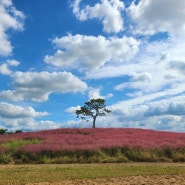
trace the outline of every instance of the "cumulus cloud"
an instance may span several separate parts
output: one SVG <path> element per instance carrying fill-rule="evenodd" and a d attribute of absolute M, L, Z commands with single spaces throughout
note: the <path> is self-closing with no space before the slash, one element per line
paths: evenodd
<path fill-rule="evenodd" d="M 185 102 L 182 98 L 185 98 L 183 97 L 182 96 L 180 100 L 174 102 L 170 102 L 167 100 L 161 101 L 159 105 L 159 103 L 153 103 L 148 109 L 145 115 L 146 116 L 152 116 L 169 115 L 177 115 L 175 116 L 181 115 L 185 115 Z"/>
<path fill-rule="evenodd" d="M 90 90 L 89 93 L 89 99 L 96 99 L 100 98 L 104 99 L 105 97 L 100 95 L 100 93 L 101 89 L 99 88 L 94 88 Z"/>
<path fill-rule="evenodd" d="M 66 112 L 72 114 L 76 114 L 76 110 L 80 110 L 81 106 L 77 105 L 79 106 L 75 106 L 69 107 L 70 108 L 66 109 Z"/>
<path fill-rule="evenodd" d="M 104 65 L 108 62 L 112 61 L 115 63 L 127 61 L 131 58 L 136 54 L 138 50 L 139 42 L 131 37 L 124 37 L 120 38 L 114 37 L 110 38 L 106 38 L 102 36 L 97 36 L 99 37 L 80 35 L 70 35 L 59 38 L 55 38 L 53 42 L 59 48 L 56 53 L 52 56 L 45 56 L 45 62 L 57 66 L 64 67 L 75 68 L 97 69 Z"/>
<path fill-rule="evenodd" d="M 4 64 L 0 65 L 0 74 L 7 75 L 11 74 L 11 70 L 9 69 L 7 64 Z"/>
<path fill-rule="evenodd" d="M 0 23 L 0 55 L 6 55 L 4 56 L 11 54 L 13 48 L 9 40 L 8 36 L 6 32 L 10 29 L 17 30 L 22 30 L 23 28 L 23 21 L 25 17 L 23 13 L 17 10 L 14 6 L 11 0 L 1 0 L 0 3 L 0 18 L 1 16 Z"/>
<path fill-rule="evenodd" d="M 16 93 L 18 92 L 14 90 L 3 90 L 1 91 L 0 92 L 0 96 L 1 100 L 5 100 L 18 101 L 16 102 L 21 101 L 24 99 L 24 95 L 20 93 Z"/>
<path fill-rule="evenodd" d="M 103 96 L 99 93 L 101 93 L 101 89 L 103 88 L 91 88 L 89 91 L 89 99 L 96 99 L 100 98 L 103 99 L 107 99 L 113 97 L 113 94 L 111 93 L 109 93 L 105 96 Z"/>
<path fill-rule="evenodd" d="M 140 81 L 144 82 L 147 81 L 151 81 L 152 77 L 152 75 L 151 74 L 147 72 L 145 72 L 141 73 L 137 74 L 139 73 L 133 73 L 132 77 L 133 81 Z"/>
<path fill-rule="evenodd" d="M 0 117 L 3 118 L 7 118 L 11 119 L 18 118 L 29 118 L 40 117 L 48 115 L 48 113 L 46 112 L 36 112 L 33 108 L 29 106 L 30 107 L 23 107 L 14 105 L 4 102 L 0 102 Z"/>
<path fill-rule="evenodd" d="M 130 75 L 130 77 L 131 81 L 129 82 L 125 82 L 115 86 L 114 89 L 117 90 L 121 90 L 125 88 L 136 89 L 140 89 L 144 91 L 143 88 L 149 86 L 151 82 L 152 78 L 152 75 L 150 73 L 146 72 L 140 73 L 135 73 L 134 71 L 134 73 Z"/>
<path fill-rule="evenodd" d="M 11 75 L 13 81 L 12 85 L 15 90 L 4 91 L 0 92 L 0 98 L 2 99 L 19 100 L 24 100 L 26 99 L 39 102 L 48 100 L 48 96 L 52 93 L 66 93 L 73 92 L 73 93 L 86 91 L 85 90 L 87 89 L 87 84 L 69 72 L 55 72 L 51 73 L 44 71 L 42 72 L 16 72 Z"/>
<path fill-rule="evenodd" d="M 171 34 L 178 33 L 183 33 L 185 30 L 185 24 L 184 20 L 185 14 L 184 8 L 185 10 L 185 1 L 179 0 L 173 1 L 175 0 L 162 0 L 164 1 L 158 0 L 140 0 L 138 4 L 132 3 L 128 9 L 127 12 L 130 16 L 134 22 L 136 24 L 137 28 L 136 32 L 143 34 L 153 34 L 159 32 L 167 32 Z"/>
<path fill-rule="evenodd" d="M 185 60 L 183 61 L 174 61 L 170 62 L 169 67 L 171 69 L 172 69 L 176 70 L 185 75 Z"/>
<path fill-rule="evenodd" d="M 70 120 L 66 122 L 63 124 L 63 128 L 92 128 L 92 124 L 91 121 L 87 122 L 87 121 L 79 119 L 80 120 Z"/>
<path fill-rule="evenodd" d="M 171 91 L 171 96 L 167 99 L 164 92 L 163 96 L 164 95 L 163 97 L 162 94 L 158 94 L 149 95 L 131 99 L 129 100 L 121 101 L 109 107 L 112 111 L 112 118 L 110 117 L 108 118 L 109 122 L 111 119 L 115 121 L 112 123 L 116 123 L 117 127 L 134 127 L 154 129 L 165 130 L 181 131 L 185 131 L 185 125 L 183 120 L 185 119 L 184 112 L 185 114 L 185 99 L 184 95 L 176 96 L 178 93 L 172 93 Z"/>
<path fill-rule="evenodd" d="M 12 72 L 9 68 L 9 67 L 14 66 L 18 66 L 20 63 L 18 61 L 14 60 L 7 60 L 4 64 L 0 65 L 0 74 L 6 75 L 10 75 Z"/>
<path fill-rule="evenodd" d="M 129 90 L 135 94 L 142 95 L 146 93 L 151 93 L 163 91 L 167 89 L 174 89 L 179 86 L 184 87 L 184 70 L 185 57 L 184 52 L 185 48 L 184 39 L 180 37 L 171 37 L 162 41 L 145 42 L 141 43 L 138 51 L 135 55 L 126 62 L 122 63 L 108 63 L 102 67 L 94 71 L 86 72 L 86 79 L 93 79 L 110 78 L 117 77 L 122 78 L 122 83 L 120 80 L 118 84 L 114 84 L 114 90 L 124 90 L 125 92 Z"/>
<path fill-rule="evenodd" d="M 102 21 L 103 26 L 103 30 L 108 33 L 113 32 L 117 33 L 123 30 L 123 21 L 122 14 L 121 14 L 124 9 L 124 4 L 122 1 L 118 0 L 101 0 L 101 3 L 98 3 L 93 6 L 92 7 L 88 5 L 81 9 L 80 8 L 80 4 L 81 0 L 75 0 L 73 4 L 73 12 L 79 20 L 84 21 L 90 19 L 96 18 Z"/>
<path fill-rule="evenodd" d="M 2 122 L 2 125 L 6 128 L 11 131 L 20 130 L 20 129 L 24 131 L 31 131 L 48 130 L 60 128 L 60 124 L 52 121 L 47 120 L 37 121 L 35 119 L 31 118 L 20 118 L 14 119 L 4 118 L 0 118 L 0 122 Z"/>
<path fill-rule="evenodd" d="M 15 105 L 5 102 L 0 102 L 0 121 L 1 125 L 10 130 L 16 130 L 21 129 L 25 131 L 29 130 L 29 131 L 33 130 L 37 130 L 50 129 L 59 128 L 59 124 L 54 122 L 45 120 L 46 121 L 36 121 L 35 119 L 39 117 L 43 117 L 48 115 L 48 112 L 37 112 L 33 107 L 29 106 L 24 106 Z"/>

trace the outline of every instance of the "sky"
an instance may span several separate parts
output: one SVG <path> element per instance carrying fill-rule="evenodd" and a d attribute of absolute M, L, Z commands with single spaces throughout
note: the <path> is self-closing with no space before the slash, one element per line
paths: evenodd
<path fill-rule="evenodd" d="M 96 126 L 103 128 L 111 127 L 122 128 L 138 128 L 181 132 L 185 132 L 185 30 L 185 1 L 180 0 L 63 0 L 0 0 L 0 124 L 0 128 L 12 130 L 34 131 L 61 128 L 77 128 L 92 127 L 92 121 L 86 122 L 77 118 L 74 112 L 91 99 L 101 98 L 105 99 L 107 108 L 112 111 L 110 115 L 97 118 Z"/>

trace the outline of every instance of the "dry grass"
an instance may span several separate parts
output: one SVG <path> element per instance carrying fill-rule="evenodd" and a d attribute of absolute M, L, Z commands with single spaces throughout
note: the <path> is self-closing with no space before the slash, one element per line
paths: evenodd
<path fill-rule="evenodd" d="M 119 164 L 71 164 L 61 165 L 53 164 L 48 165 L 44 164 L 45 165 L 0 165 L 0 185 L 19 185 L 31 183 L 33 184 L 38 183 L 42 183 L 46 182 L 51 183 L 55 183 L 65 181 L 76 180 L 74 181 L 100 179 L 120 178 L 133 176 L 137 176 L 172 175 L 181 175 L 185 176 L 185 163 L 121 163 Z"/>

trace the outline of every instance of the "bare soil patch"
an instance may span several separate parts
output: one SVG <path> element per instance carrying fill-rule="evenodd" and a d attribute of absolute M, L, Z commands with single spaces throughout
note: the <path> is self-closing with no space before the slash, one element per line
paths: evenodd
<path fill-rule="evenodd" d="M 49 183 L 49 182 L 36 183 L 32 184 L 30 183 L 26 185 L 185 185 L 185 171 L 184 174 L 176 175 L 148 175 L 128 176 L 123 177 L 105 178 L 88 179 L 80 180 L 64 180 L 60 182 Z M 185 165 L 185 163 L 154 163 L 154 165 L 158 165 L 162 167 L 169 166 L 177 166 L 181 167 Z M 127 166 L 133 165 L 131 166 L 139 165 L 143 166 L 147 165 L 151 165 L 151 163 L 133 163 L 131 164 L 127 163 L 129 164 L 124 164 L 125 166 L 129 165 Z M 75 163 L 74 166 L 76 166 Z"/>

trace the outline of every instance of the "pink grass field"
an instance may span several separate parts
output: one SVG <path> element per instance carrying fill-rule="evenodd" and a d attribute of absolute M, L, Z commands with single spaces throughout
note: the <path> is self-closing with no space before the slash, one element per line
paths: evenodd
<path fill-rule="evenodd" d="M 60 129 L 44 131 L 34 132 L 27 132 L 23 133 L 6 135 L 0 136 L 0 144 L 8 142 L 12 140 L 38 139 L 41 141 L 36 144 L 30 144 L 24 145 L 18 149 L 26 152 L 30 152 L 53 151 L 57 151 L 66 150 L 70 151 L 89 150 L 98 150 L 103 148 L 124 147 L 142 149 L 158 149 L 160 150 L 167 147 L 176 149 L 181 148 L 185 148 L 185 133 L 181 133 L 161 131 L 147 130 L 143 129 L 123 128 L 95 128 L 93 129 L 89 128 L 80 129 L 75 128 L 71 129 Z"/>

